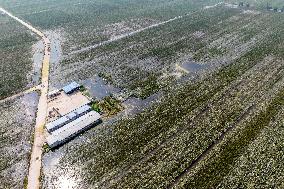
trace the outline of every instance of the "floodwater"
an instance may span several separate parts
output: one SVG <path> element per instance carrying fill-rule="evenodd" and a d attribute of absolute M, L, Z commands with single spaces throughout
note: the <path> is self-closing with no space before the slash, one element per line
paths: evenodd
<path fill-rule="evenodd" d="M 22 103 L 29 113 L 27 114 L 34 119 L 36 114 L 38 102 L 39 100 L 39 96 L 37 92 L 30 92 L 32 93 L 25 94 L 21 97 Z"/>
<path fill-rule="evenodd" d="M 137 30 L 136 31 L 128 32 L 130 33 L 120 35 L 112 38 L 108 40 L 102 42 L 98 44 L 95 44 L 91 46 L 82 48 L 83 49 L 76 50 L 68 54 L 71 55 L 75 54 L 80 53 L 91 50 L 92 49 L 98 48 L 98 47 L 106 45 L 119 40 L 129 37 L 142 32 L 146 30 L 158 27 L 166 24 L 173 21 L 183 18 L 185 16 L 178 16 L 173 18 L 172 18 L 168 20 L 157 23 L 154 24 Z M 187 16 L 191 13 L 184 15 Z"/>
<path fill-rule="evenodd" d="M 61 31 L 59 30 L 55 30 L 53 31 L 45 31 L 45 35 L 46 34 L 50 41 L 50 49 L 51 47 L 50 56 L 50 77 L 51 79 L 49 85 L 49 91 L 51 91 L 55 90 L 58 86 L 57 85 L 53 86 L 52 79 L 53 75 L 51 75 L 55 72 L 54 70 L 58 69 L 58 67 L 62 58 L 63 53 L 62 50 L 62 43 L 64 40 L 62 36 L 63 35 Z M 61 86 L 59 87 L 64 87 L 62 86 Z"/>
<path fill-rule="evenodd" d="M 125 105 L 125 110 L 117 115 L 111 118 L 106 119 L 102 124 L 95 126 L 59 148 L 49 152 L 44 155 L 42 160 L 43 166 L 44 179 L 43 184 L 43 188 L 60 188 L 63 186 L 68 186 L 68 188 L 78 188 L 79 186 L 82 188 L 88 188 L 83 181 L 80 176 L 79 170 L 75 170 L 75 168 L 64 165 L 60 162 L 68 154 L 69 150 L 74 151 L 72 150 L 77 149 L 83 144 L 89 143 L 92 138 L 99 134 L 102 130 L 110 132 L 116 122 L 120 120 L 128 117 L 133 116 L 150 106 L 161 94 L 157 93 L 143 100 L 138 98 L 129 98 L 123 102 L 124 107 Z M 121 92 L 121 90 L 116 88 L 111 85 L 106 83 L 103 79 L 97 76 L 95 79 L 90 79 L 83 81 L 79 82 L 85 86 L 94 97 L 101 99 L 106 96 L 112 94 L 116 94 Z"/>
<path fill-rule="evenodd" d="M 33 86 L 34 85 L 38 85 L 40 82 L 41 76 L 41 72 L 42 64 L 44 53 L 44 45 L 42 40 L 41 40 L 34 44 L 32 48 L 33 48 L 33 71 L 31 77 Z"/>
<path fill-rule="evenodd" d="M 63 39 L 62 38 L 59 31 L 46 31 L 45 33 L 48 37 L 50 41 L 51 45 L 50 44 L 51 49 L 50 56 L 50 63 L 51 63 L 53 67 L 59 64 L 62 56 L 62 49 L 61 44 Z"/>
<path fill-rule="evenodd" d="M 1 171 L 0 188 L 5 187 L 5 181 L 9 181 L 7 182 L 13 185 L 7 188 L 13 187 L 20 188 L 25 177 L 28 172 L 29 163 L 28 154 L 30 154 L 32 147 L 30 140 L 32 133 L 34 130 L 34 125 L 37 108 L 38 101 L 39 97 L 36 92 L 30 92 L 32 93 L 25 94 L 2 103 L 0 107 L 7 111 L 0 117 L 0 123 L 2 131 L 5 131 L 3 139 L 2 134 L 0 138 L 2 143 L 0 159 L 5 161 L 11 158 L 12 164 L 1 164 Z M 5 135 L 9 137 L 7 141 L 5 139 Z M 9 143 L 11 139 L 13 142 Z"/>
<path fill-rule="evenodd" d="M 101 132 L 101 130 L 106 130 L 111 132 L 113 124 L 123 116 L 121 114 L 117 116 L 107 120 L 103 122 L 103 123 L 92 128 L 79 135 L 75 138 L 54 151 L 50 151 L 43 156 L 42 161 L 44 177 L 43 184 L 43 188 L 51 189 L 56 188 L 62 188 L 77 189 L 78 187 L 83 188 L 89 188 L 85 185 L 85 181 L 81 179 L 81 174 L 79 168 L 81 167 L 74 167 L 61 163 L 61 160 L 65 158 L 69 152 L 69 151 L 73 151 L 79 148 L 83 144 L 90 143 L 90 140 Z M 65 162 L 69 162 L 66 159 Z"/>
<path fill-rule="evenodd" d="M 196 73 L 204 70 L 208 68 L 208 65 L 196 63 L 197 62 L 189 61 L 191 62 L 186 62 L 181 65 L 181 67 L 185 69 L 190 72 Z"/>
<path fill-rule="evenodd" d="M 103 98 L 112 94 L 116 94 L 120 93 L 121 90 L 111 85 L 106 82 L 101 78 L 98 76 L 97 76 L 93 79 L 89 79 L 79 82 L 85 86 L 93 97 L 99 100 L 103 99 Z"/>
<path fill-rule="evenodd" d="M 141 99 L 133 97 L 128 98 L 128 99 L 123 102 L 123 106 L 125 107 L 125 115 L 126 117 L 133 116 L 143 111 L 147 108 L 152 104 L 156 102 L 159 98 L 161 95 L 161 93 L 158 93 L 154 94 L 145 99 Z"/>
<path fill-rule="evenodd" d="M 83 84 L 87 89 L 90 92 L 91 96 L 99 100 L 100 100 L 107 96 L 112 95 L 118 95 L 118 96 L 123 93 L 121 89 L 117 88 L 112 85 L 108 84 L 108 83 L 98 76 L 96 76 L 95 79 L 88 79 L 80 82 L 80 84 Z M 149 107 L 151 103 L 155 101 L 161 95 L 158 93 L 156 93 L 145 99 L 142 99 L 133 97 L 129 97 L 124 100 L 122 104 L 125 108 L 124 112 L 126 117 L 137 114 L 138 113 L 144 110 L 145 110 L 145 108 Z"/>

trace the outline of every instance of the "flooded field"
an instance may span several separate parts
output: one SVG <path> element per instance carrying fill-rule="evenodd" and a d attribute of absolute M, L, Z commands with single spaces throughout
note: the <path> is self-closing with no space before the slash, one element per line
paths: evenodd
<path fill-rule="evenodd" d="M 204 65 L 194 62 L 186 62 L 181 65 L 184 69 L 185 69 L 190 72 L 196 73 L 202 71 L 206 69 L 208 69 L 208 65 Z"/>
<path fill-rule="evenodd" d="M 270 3 L 262 5 L 253 0 L 242 2 L 229 0 L 223 3 L 217 0 L 191 1 L 175 0 L 132 0 L 114 0 L 106 1 L 96 0 L 28 1 L 0 1 L 0 4 L 8 8 L 17 15 L 44 31 L 51 43 L 50 71 L 49 76 L 50 86 L 43 88 L 51 91 L 61 88 L 73 81 L 79 84 L 80 95 L 71 97 L 71 95 L 58 96 L 48 107 L 48 112 L 63 115 L 84 104 L 89 103 L 91 109 L 101 113 L 103 122 L 87 130 L 69 142 L 52 150 L 44 145 L 43 150 L 41 184 L 44 189 L 78 188 L 85 189 L 94 188 L 103 189 L 169 188 L 282 188 L 283 184 L 283 150 L 284 80 L 284 16 L 280 7 L 280 0 L 276 0 L 271 6 L 279 6 L 276 10 L 269 8 Z M 38 94 L 34 92 L 6 101 L 1 101 L 0 106 L 0 157 L 0 188 L 22 188 L 26 187 L 28 166 L 33 138 L 33 129 L 38 98 Z M 11 62 L 11 68 L 5 63 L 1 73 L 4 83 L 0 83 L 0 98 L 40 83 L 40 77 L 43 43 L 26 31 L 0 15 L 0 23 L 6 33 L 0 37 L 0 56 L 9 58 L 0 62 Z M 9 27 L 14 28 L 16 35 L 10 36 Z M 23 54 L 23 65 L 18 57 Z M 17 46 L 21 40 L 24 46 Z"/>
<path fill-rule="evenodd" d="M 78 76 L 90 90 L 93 95 L 102 98 L 106 95 L 121 92 L 117 88 L 124 90 L 138 90 L 142 88 L 153 90 L 141 98 L 130 95 L 123 103 L 126 109 L 116 117 L 88 131 L 62 148 L 46 154 L 44 168 L 46 175 L 44 184 L 45 188 L 60 183 L 70 181 L 72 186 L 86 188 L 141 188 L 151 186 L 158 188 L 198 188 L 198 186 L 213 188 L 220 184 L 225 188 L 233 184 L 223 178 L 238 180 L 228 168 L 236 165 L 240 170 L 241 163 L 235 164 L 235 160 L 241 162 L 242 150 L 248 150 L 247 155 L 252 150 L 247 148 L 248 142 L 256 142 L 257 133 L 270 122 L 271 118 L 275 116 L 279 108 L 275 103 L 282 98 L 283 78 L 283 61 L 278 49 L 274 49 L 274 43 L 281 44 L 277 39 L 283 37 L 282 32 L 278 31 L 276 41 L 273 42 L 266 40 L 276 26 L 266 20 L 279 20 L 281 16 L 264 14 L 258 15 L 252 14 L 244 15 L 242 11 L 235 8 L 214 6 L 218 10 L 212 11 L 210 7 L 204 11 L 210 11 L 200 15 L 208 25 L 204 26 L 197 25 L 188 18 L 182 19 L 155 30 L 150 31 L 124 39 L 110 46 L 101 47 L 74 57 L 67 61 L 62 61 L 61 69 L 68 72 L 68 76 L 72 77 L 75 69 L 89 69 L 81 72 L 82 76 Z M 182 40 L 175 39 L 170 33 L 182 32 L 172 29 L 185 23 Z M 153 79 L 162 84 L 165 78 L 170 78 L 170 82 L 159 90 L 155 92 L 151 87 L 155 86 Z M 162 73 L 155 78 L 146 74 L 150 69 Z M 218 24 L 206 17 L 216 13 Z M 153 47 L 147 44 L 160 41 L 164 40 L 162 45 Z M 107 73 L 113 73 L 101 78 L 96 77 L 103 70 Z M 241 148 L 233 151 L 234 156 L 230 156 L 231 149 L 239 143 Z M 166 27 L 169 32 L 163 33 L 168 39 L 159 37 Z M 181 77 L 171 77 L 177 72 L 182 72 Z M 187 24 L 191 24 L 195 29 L 189 32 Z M 210 151 L 222 152 L 211 155 Z M 208 174 L 211 169 L 214 177 Z M 160 70 L 161 65 L 168 67 Z M 144 77 L 133 78 L 140 74 Z M 122 73 L 121 68 L 128 70 Z M 107 56 L 106 51 L 113 56 Z M 119 75 L 115 70 L 121 70 Z M 141 84 L 136 80 L 146 82 Z M 227 165 L 221 167 L 222 162 Z"/>
<path fill-rule="evenodd" d="M 42 59 L 43 61 L 44 51 L 44 46 L 43 41 L 39 40 L 36 44 L 33 45 L 33 70 L 31 74 L 32 82 L 33 85 L 39 85 L 41 77 Z"/>
<path fill-rule="evenodd" d="M 148 108 L 153 104 L 157 102 L 161 95 L 161 93 L 156 93 L 158 94 L 154 94 L 149 97 L 145 98 L 147 99 L 143 99 L 132 97 L 131 97 L 127 99 L 123 102 L 123 106 L 125 107 L 125 116 L 128 117 L 132 117 L 141 112 L 142 112 Z"/>
<path fill-rule="evenodd" d="M 33 35 L 24 27 L 18 24 L 12 19 L 5 15 L 0 15 L 0 73 L 0 100 L 14 94 L 18 93 L 28 88 L 33 85 L 33 79 L 37 81 L 37 75 L 32 79 L 33 76 L 38 74 L 33 72 L 33 68 L 36 73 L 37 69 L 37 61 L 33 62 L 33 48 L 39 39 L 38 39 Z"/>
<path fill-rule="evenodd" d="M 37 108 L 38 98 L 39 98 L 37 93 L 33 92 L 9 101 L 1 102 L 0 107 L 1 107 L 0 112 L 0 134 L 1 132 L 0 139 L 1 143 L 0 148 L 0 188 L 16 188 L 22 189 L 27 183 L 26 177 L 28 173 L 29 157 L 30 156 L 33 138 L 33 134 L 35 121 L 35 116 Z"/>
<path fill-rule="evenodd" d="M 96 99 L 100 100 L 107 96 L 111 95 L 118 94 L 121 92 L 121 89 L 116 88 L 112 85 L 108 83 L 104 80 L 98 76 L 97 76 L 93 79 L 88 79 L 80 82 L 87 88 L 87 89 L 91 96 Z"/>
<path fill-rule="evenodd" d="M 64 32 L 61 30 L 52 30 L 50 31 L 46 31 L 45 33 L 50 40 L 51 46 L 51 50 L 50 61 L 52 65 L 52 67 L 54 67 L 58 66 L 59 63 L 62 58 L 63 53 L 62 50 L 62 45 L 64 41 Z"/>
<path fill-rule="evenodd" d="M 50 68 L 50 72 L 52 73 L 61 65 L 59 65 L 63 55 L 62 48 L 62 44 L 64 40 L 63 35 L 65 34 L 60 30 L 54 30 L 56 31 L 50 30 L 52 31 L 46 31 L 45 34 L 47 35 L 50 40 L 51 46 L 50 44 L 51 49 L 50 53 L 50 64 L 51 62 Z M 59 87 L 63 87 L 63 85 L 59 86 L 55 83 L 51 82 L 53 81 L 51 80 L 49 88 L 49 91 L 52 91 L 58 88 Z"/>

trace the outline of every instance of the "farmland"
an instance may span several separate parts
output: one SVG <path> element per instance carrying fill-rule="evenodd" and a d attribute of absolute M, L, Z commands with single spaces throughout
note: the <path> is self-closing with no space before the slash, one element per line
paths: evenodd
<path fill-rule="evenodd" d="M 241 123 L 242 119 L 252 120 L 251 112 L 258 113 L 259 109 L 265 108 L 265 105 L 269 104 L 271 97 L 276 96 L 280 88 L 283 87 L 283 80 L 279 79 L 283 76 L 283 72 L 276 68 L 272 73 L 277 73 L 275 76 L 262 72 L 258 75 L 254 75 L 257 71 L 264 70 L 270 64 L 271 59 L 267 59 L 266 62 L 262 62 L 246 71 L 240 78 L 236 80 L 237 76 L 233 74 L 226 78 L 222 78 L 235 69 L 230 68 L 224 70 L 224 73 L 220 72 L 214 80 L 209 79 L 196 86 L 188 85 L 175 94 L 175 98 L 172 96 L 157 106 L 132 119 L 120 122 L 113 127 L 110 135 L 104 132 L 100 133 L 86 144 L 79 147 L 73 152 L 69 152 L 69 156 L 65 159 L 61 159 L 61 173 L 67 173 L 70 167 L 80 167 L 85 171 L 81 175 L 88 185 L 102 187 L 118 188 L 149 187 L 163 188 L 170 185 L 178 175 L 182 173 L 184 169 L 201 154 L 224 132 L 229 129 L 232 125 Z M 213 81 L 216 87 L 211 88 Z M 244 65 L 243 72 L 248 68 Z M 183 99 L 184 94 L 187 94 L 187 98 Z M 219 173 L 218 168 L 215 168 L 216 173 Z M 207 91 L 202 93 L 206 87 Z M 228 92 L 231 88 L 233 92 Z M 268 93 L 263 93 L 266 89 Z M 201 94 L 195 98 L 196 94 Z M 269 116 L 266 121 L 271 119 Z M 275 80 L 277 84 L 274 87 Z M 205 182 L 201 180 L 200 184 Z M 193 185 L 197 187 L 200 185 Z"/>
<path fill-rule="evenodd" d="M 35 122 L 35 114 L 37 105 L 38 97 L 37 93 L 34 92 L 11 100 L 0 103 L 1 110 L 0 123 L 1 127 L 0 128 L 0 139 L 1 143 L 0 150 L 0 188 L 23 188 L 27 181 L 26 179 L 28 171 L 29 159 L 33 138 L 33 126 Z"/>
<path fill-rule="evenodd" d="M 175 65 L 184 63 L 197 61 L 201 62 L 205 65 L 211 66 L 217 62 L 221 62 L 233 53 L 240 49 L 236 57 L 255 43 L 255 39 L 249 33 L 254 32 L 257 34 L 261 32 L 260 28 L 253 28 L 250 32 L 250 27 L 246 28 L 238 28 L 239 24 L 234 24 L 237 20 L 229 19 L 238 14 L 239 16 L 240 25 L 245 23 L 249 24 L 249 20 L 245 14 L 241 14 L 240 10 L 234 10 L 227 8 L 203 10 L 199 12 L 165 24 L 158 27 L 152 28 L 121 40 L 83 52 L 74 54 L 67 58 L 63 59 L 59 68 L 54 73 L 52 83 L 66 82 L 66 80 L 83 80 L 97 75 L 101 75 L 116 87 L 128 89 L 133 95 L 141 98 L 145 98 L 156 92 L 166 84 L 176 78 L 171 76 L 177 75 Z M 231 38 L 230 44 L 225 44 L 225 38 L 221 35 L 226 35 L 227 38 Z M 202 37 L 196 37 L 196 31 L 205 35 Z M 227 35 L 230 31 L 239 30 Z M 267 18 L 262 17 L 261 23 Z M 230 24 L 236 25 L 229 28 Z M 208 57 L 202 57 L 205 53 Z M 249 15 L 251 19 L 255 16 Z M 236 37 L 240 34 L 243 36 Z M 219 21 L 224 20 L 224 22 Z"/>
<path fill-rule="evenodd" d="M 104 1 L 96 0 L 92 1 L 84 0 L 64 0 L 59 2 L 57 1 L 43 1 L 39 0 L 33 1 L 26 0 L 22 1 L 17 1 L 1 0 L 0 3 L 6 8 L 12 10 L 17 15 L 33 23 L 34 25 L 46 30 L 50 29 L 61 28 L 65 31 L 67 40 L 63 46 L 65 52 L 87 46 L 111 38 L 114 34 L 114 36 L 129 32 L 148 25 L 175 17 L 176 16 L 183 15 L 193 10 L 200 8 L 206 4 L 212 4 L 219 1 L 215 0 L 189 1 L 177 0 L 172 1 L 168 0 L 160 0 L 154 1 L 150 0 L 134 0 L 130 2 L 126 0 L 110 0 Z"/>
<path fill-rule="evenodd" d="M 21 26 L 11 19 L 5 16 L 1 15 L 0 18 L 0 55 L 0 63 L 1 67 L 0 72 L 0 100 L 8 96 L 19 92 L 33 85 L 32 80 L 33 71 L 32 50 L 32 45 L 37 41 L 36 37 L 32 36 L 30 32 Z"/>
<path fill-rule="evenodd" d="M 150 70 L 157 68 L 154 73 L 158 73 L 162 68 L 167 67 L 161 74 L 174 72 L 175 63 L 184 63 L 185 55 L 191 54 L 189 59 L 201 64 L 219 68 L 212 72 L 202 76 L 199 80 L 182 82 L 178 79 L 170 82 L 179 83 L 174 87 L 171 83 L 164 88 L 164 94 L 160 101 L 135 117 L 121 120 L 105 129 L 94 129 L 95 135 L 87 139 L 85 144 L 78 145 L 74 148 L 68 148 L 68 153 L 55 169 L 56 177 L 72 181 L 82 187 L 108 188 L 203 188 L 251 186 L 253 182 L 255 186 L 280 187 L 281 182 L 275 178 L 281 177 L 282 172 L 272 172 L 273 168 L 280 170 L 279 163 L 272 159 L 268 162 L 263 161 L 256 156 L 262 152 L 262 148 L 268 149 L 270 145 L 277 145 L 270 151 L 265 152 L 269 157 L 274 155 L 280 162 L 281 156 L 277 151 L 282 148 L 275 128 L 268 127 L 277 124 L 281 128 L 281 121 L 275 121 L 282 111 L 283 99 L 284 76 L 283 45 L 283 14 L 254 11 L 245 11 L 221 6 L 216 8 L 193 14 L 156 28 L 151 29 L 111 44 L 100 47 L 75 55 L 69 59 L 63 61 L 63 66 L 86 65 L 90 68 L 95 61 L 96 71 L 100 66 L 100 53 L 110 52 L 115 55 L 103 64 L 113 66 L 113 61 L 117 67 L 130 58 L 131 66 L 136 62 L 130 57 L 142 57 L 140 62 L 142 66 L 152 61 L 143 61 L 148 58 L 156 63 Z M 274 166 L 268 173 L 257 168 L 255 174 L 261 174 L 265 178 L 275 181 L 263 183 L 260 177 L 251 173 L 252 181 L 245 177 L 251 166 L 259 166 L 266 167 L 269 162 Z M 267 136 L 265 131 L 273 133 L 276 138 L 271 140 L 272 144 L 259 142 L 264 140 L 260 134 Z M 132 47 L 123 51 L 123 58 L 119 50 L 125 47 Z M 48 184 L 55 175 L 51 173 L 53 177 L 45 177 Z M 77 169 L 79 175 L 72 176 Z M 117 82 L 118 78 L 114 78 L 112 82 Z M 261 145 L 255 148 L 254 143 Z M 129 84 L 126 79 L 125 88 Z M 201 33 L 203 37 L 196 37 Z M 245 162 L 246 168 L 242 167 Z M 236 166 L 235 170 L 230 168 Z"/>
<path fill-rule="evenodd" d="M 253 4 L 259 8 L 265 8 L 267 4 L 267 3 L 274 8 L 276 7 L 278 8 L 282 8 L 284 6 L 284 2 L 280 0 L 260 0 L 256 1 L 252 0 L 248 0 L 246 1 L 238 1 L 240 2 L 244 2 Z"/>
<path fill-rule="evenodd" d="M 279 162 L 283 161 L 283 143 L 280 141 L 283 141 L 283 109 L 280 109 L 275 117 L 275 119 L 265 126 L 253 143 L 249 144 L 247 148 L 243 153 L 236 161 L 234 167 L 234 171 L 230 171 L 230 173 L 219 183 L 219 188 L 224 188 L 226 187 L 235 188 L 238 186 L 247 187 L 254 186 L 252 187 L 261 186 L 265 188 L 272 186 L 283 188 L 283 174 L 281 170 L 283 170 L 283 165 L 278 163 Z M 278 175 L 274 174 L 275 172 L 279 173 Z M 255 170 L 252 173 L 251 170 Z"/>
<path fill-rule="evenodd" d="M 42 163 L 43 167 L 41 176 L 42 188 L 112 188 L 116 189 L 139 188 L 283 188 L 283 164 L 284 64 L 284 13 L 265 10 L 267 1 L 242 1 L 252 6 L 238 6 L 239 1 L 225 1 L 231 3 L 219 3 L 215 0 L 191 1 L 174 0 L 92 1 L 82 0 L 42 1 L 18 0 L 12 1 L 0 0 L 0 5 L 10 10 L 16 15 L 43 30 L 51 41 L 51 69 L 48 75 L 50 84 L 44 88 L 59 88 L 72 80 L 88 84 L 80 88 L 87 96 L 94 97 L 91 108 L 104 114 L 103 124 L 94 127 L 60 148 L 44 152 Z M 26 184 L 26 176 L 35 109 L 38 98 L 35 92 L 10 101 L 1 102 L 0 130 L 3 136 L 1 149 L 0 177 L 4 187 L 21 188 Z M 2 63 L 6 73 L 13 73 L 21 79 L 16 79 L 9 75 L 3 81 L 3 98 L 33 85 L 27 76 L 27 70 L 31 70 L 31 45 L 36 42 L 36 38 L 11 20 L 2 15 L 0 23 L 6 26 L 0 29 L 5 34 L 1 39 L 0 48 L 9 50 L 0 53 L 14 53 L 8 56 L 8 61 L 15 64 L 17 69 Z M 134 99 L 149 103 L 142 108 L 136 104 L 138 111 L 128 116 L 129 107 L 124 105 L 128 99 Z M 281 0 L 270 1 L 271 6 L 282 7 Z M 7 54 L 2 54 L 0 58 L 7 62 Z M 17 57 L 16 53 L 20 53 L 24 57 Z M 124 96 L 119 100 L 115 98 L 120 95 Z M 102 91 L 103 96 L 95 96 Z M 20 155 L 14 155 L 20 150 Z"/>

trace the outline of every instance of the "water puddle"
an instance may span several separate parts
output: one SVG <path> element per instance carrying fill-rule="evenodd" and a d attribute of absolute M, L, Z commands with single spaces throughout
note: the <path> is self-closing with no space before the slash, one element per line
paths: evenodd
<path fill-rule="evenodd" d="M 112 94 L 117 94 L 121 92 L 121 90 L 111 85 L 106 83 L 103 79 L 98 76 L 97 76 L 93 79 L 89 79 L 79 82 L 82 84 L 86 87 L 92 96 L 99 100 L 103 99 L 103 98 Z"/>
<path fill-rule="evenodd" d="M 145 99 L 141 99 L 133 97 L 128 98 L 128 99 L 123 102 L 123 106 L 125 107 L 125 115 L 126 117 L 133 116 L 143 111 L 147 108 L 152 104 L 156 102 L 159 98 L 161 95 L 161 93 L 158 93 L 154 94 Z"/>
<path fill-rule="evenodd" d="M 33 69 L 31 77 L 33 86 L 34 85 L 38 85 L 40 83 L 41 75 L 41 70 L 42 64 L 44 53 L 44 45 L 42 40 L 41 40 L 34 44 L 32 48 L 33 50 Z"/>
<path fill-rule="evenodd" d="M 194 73 L 202 71 L 208 68 L 209 66 L 204 64 L 200 64 L 192 61 L 188 62 L 186 62 L 181 65 L 181 67 L 188 71 L 188 72 L 192 72 Z"/>
<path fill-rule="evenodd" d="M 46 31 L 45 33 L 48 37 L 50 41 L 51 45 L 51 51 L 50 58 L 50 62 L 53 67 L 56 67 L 60 62 L 62 55 L 62 49 L 61 44 L 63 40 L 63 38 L 61 36 L 60 31 Z"/>
<path fill-rule="evenodd" d="M 81 182 L 79 170 L 76 170 L 70 167 L 68 167 L 67 171 L 65 166 L 62 170 L 59 164 L 61 159 L 64 158 L 64 154 L 68 152 L 69 151 L 63 150 L 56 150 L 58 151 L 50 152 L 44 155 L 43 160 L 43 170 L 45 174 L 45 178 L 49 178 L 43 181 L 43 188 L 63 188 L 74 189 L 78 188 L 81 184 Z"/>

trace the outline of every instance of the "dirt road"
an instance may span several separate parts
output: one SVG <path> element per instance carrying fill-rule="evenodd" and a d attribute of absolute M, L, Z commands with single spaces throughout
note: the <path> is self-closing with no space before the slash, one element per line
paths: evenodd
<path fill-rule="evenodd" d="M 25 94 L 26 94 L 39 90 L 41 90 L 41 86 L 39 85 L 34 87 L 33 87 L 21 92 L 8 97 L 1 100 L 0 99 L 0 104 L 5 102 L 8 101 L 12 100 Z"/>
<path fill-rule="evenodd" d="M 104 41 L 100 43 L 96 44 L 86 47 L 84 47 L 78 50 L 73 51 L 67 55 L 73 55 L 79 53 L 80 53 L 91 50 L 92 49 L 99 48 L 97 47 L 103 46 L 116 41 L 120 40 L 124 38 L 129 37 L 142 32 L 146 30 L 147 30 L 161 26 L 179 19 L 181 19 L 185 17 L 189 16 L 197 12 L 198 11 L 193 11 L 195 12 L 191 12 L 182 16 L 177 16 L 168 20 L 164 21 L 148 26 L 129 33 L 123 34 L 115 37 L 115 38 Z M 213 8 L 219 5 L 223 4 L 223 2 L 220 2 L 211 6 L 206 6 L 202 8 L 204 9 L 208 9 Z"/>
<path fill-rule="evenodd" d="M 104 45 L 120 40 L 124 38 L 129 37 L 144 31 L 149 29 L 153 28 L 166 24 L 175 20 L 183 18 L 183 16 L 178 16 L 171 19 L 158 23 L 140 29 L 129 33 L 118 36 L 115 37 L 115 38 L 105 41 L 102 42 L 91 46 L 85 47 L 81 49 L 73 51 L 74 52 L 69 53 L 69 55 L 71 55 L 84 52 L 92 49 L 97 48 Z M 187 16 L 189 15 L 193 13 L 191 13 L 186 15 L 184 16 Z"/>
<path fill-rule="evenodd" d="M 49 53 L 50 46 L 50 42 L 48 38 L 42 32 L 38 30 L 28 23 L 24 21 L 13 15 L 4 9 L 0 7 L 0 11 L 1 11 L 10 17 L 19 22 L 23 25 L 42 38 L 45 46 L 44 56 L 42 66 L 42 79 L 40 91 L 41 91 L 41 95 L 39 100 L 36 121 L 34 137 L 34 142 L 32 150 L 31 158 L 30 163 L 28 179 L 28 184 L 27 189 L 38 189 L 40 186 L 40 179 L 39 181 L 41 170 L 42 147 L 45 141 L 44 135 L 44 126 L 46 121 L 47 109 L 47 101 L 48 85 L 49 73 L 50 51 Z"/>

